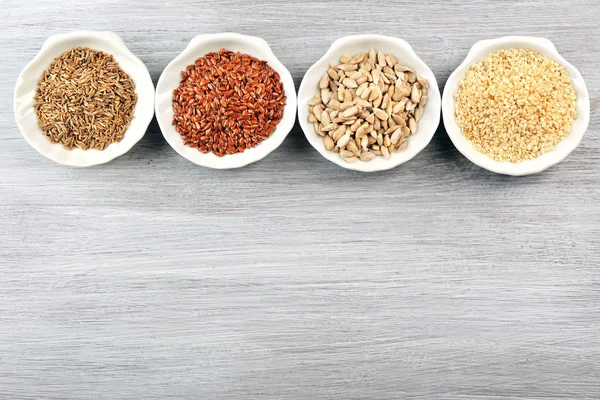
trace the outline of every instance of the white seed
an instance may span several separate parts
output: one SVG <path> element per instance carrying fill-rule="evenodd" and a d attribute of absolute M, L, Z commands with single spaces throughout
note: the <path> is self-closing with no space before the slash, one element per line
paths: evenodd
<path fill-rule="evenodd" d="M 323 89 L 321 90 L 321 94 L 322 102 L 326 105 L 328 105 L 333 95 L 333 92 L 328 89 Z"/>
<path fill-rule="evenodd" d="M 410 118 L 409 121 L 408 125 L 410 130 L 412 134 L 415 134 L 417 131 L 418 127 L 417 123 L 414 118 Z"/>
<path fill-rule="evenodd" d="M 346 72 L 354 71 L 358 69 L 358 67 L 356 64 L 346 63 L 338 66 L 339 69 Z"/>
<path fill-rule="evenodd" d="M 361 161 L 366 162 L 373 160 L 376 156 L 376 155 L 371 152 L 367 151 L 364 151 L 360 153 L 359 158 Z"/>
<path fill-rule="evenodd" d="M 333 139 L 329 136 L 325 136 L 324 141 L 325 148 L 330 151 L 333 149 L 335 144 L 334 143 Z"/>
<path fill-rule="evenodd" d="M 357 157 L 350 151 L 346 150 L 341 150 L 340 153 L 340 155 L 344 161 L 349 162 L 347 163 L 352 163 L 356 161 L 357 161 Z"/>
<path fill-rule="evenodd" d="M 313 125 L 315 132 L 320 136 L 325 136 L 325 134 L 321 129 L 321 125 L 317 122 L 316 121 Z"/>
<path fill-rule="evenodd" d="M 343 148 L 350 140 L 350 132 L 346 132 L 337 142 L 336 145 L 341 148 Z"/>
<path fill-rule="evenodd" d="M 391 138 L 391 142 L 394 146 L 395 145 L 399 142 L 402 137 L 402 128 L 399 127 L 392 133 Z"/>
<path fill-rule="evenodd" d="M 417 77 L 417 81 L 423 88 L 428 89 L 429 87 L 428 83 L 427 82 L 424 78 L 420 77 Z"/>
<path fill-rule="evenodd" d="M 420 106 L 416 108 L 414 112 L 414 117 L 417 122 L 421 120 L 423 116 L 424 111 L 422 107 Z"/>
<path fill-rule="evenodd" d="M 382 68 L 387 65 L 386 64 L 385 56 L 380 50 L 377 55 L 378 60 L 377 61 L 377 62 Z"/>
<path fill-rule="evenodd" d="M 384 146 L 382 148 L 381 146 L 381 151 L 383 156 L 387 159 L 391 158 L 390 157 L 390 154 L 388 148 Z"/>
<path fill-rule="evenodd" d="M 357 88 L 358 86 L 355 80 L 354 80 L 350 78 L 344 78 L 342 82 L 343 85 L 347 88 Z"/>
<path fill-rule="evenodd" d="M 355 81 L 363 76 L 362 72 L 358 71 L 357 72 L 353 72 L 350 76 L 350 79 L 356 80 Z"/>
<path fill-rule="evenodd" d="M 387 120 L 388 118 L 388 114 L 384 111 L 378 108 L 375 108 L 373 111 L 376 117 L 380 120 Z"/>
<path fill-rule="evenodd" d="M 329 77 L 335 81 L 337 81 L 339 80 L 339 76 L 337 72 L 334 68 L 330 68 L 328 71 L 328 73 Z"/>
<path fill-rule="evenodd" d="M 318 120 L 320 121 L 321 116 L 324 110 L 322 106 L 320 105 L 315 105 L 313 108 L 313 113 L 317 119 Z"/>
<path fill-rule="evenodd" d="M 349 150 L 355 155 L 357 155 L 359 154 L 359 150 L 356 144 L 353 140 L 351 140 L 347 143 L 346 148 Z"/>
<path fill-rule="evenodd" d="M 325 125 L 323 126 L 322 130 L 325 132 L 333 131 L 338 127 L 337 124 L 333 123 L 329 123 L 331 124 Z"/>
<path fill-rule="evenodd" d="M 328 88 L 329 86 L 329 76 L 326 72 L 326 74 L 324 74 L 320 80 L 319 84 L 319 88 L 322 89 Z"/>
<path fill-rule="evenodd" d="M 411 101 L 416 104 L 418 104 L 421 98 L 421 93 L 419 89 L 418 90 L 417 85 L 413 85 L 411 95 Z"/>
<path fill-rule="evenodd" d="M 409 112 L 415 109 L 417 105 L 411 101 L 407 101 L 407 103 L 405 107 L 405 110 Z"/>
<path fill-rule="evenodd" d="M 344 135 L 346 131 L 346 127 L 342 125 L 343 126 L 339 126 L 331 135 L 332 139 L 336 142 Z"/>
<path fill-rule="evenodd" d="M 351 106 L 343 111 L 342 113 L 342 117 L 347 118 L 351 117 L 358 113 L 359 111 L 358 107 L 356 106 Z"/>

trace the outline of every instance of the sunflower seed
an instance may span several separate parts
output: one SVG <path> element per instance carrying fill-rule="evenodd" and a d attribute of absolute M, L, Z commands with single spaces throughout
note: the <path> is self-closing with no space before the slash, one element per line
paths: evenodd
<path fill-rule="evenodd" d="M 330 151 L 333 149 L 335 144 L 333 139 L 329 136 L 325 136 L 324 141 L 325 148 Z"/>
<path fill-rule="evenodd" d="M 373 160 L 376 156 L 376 155 L 371 152 L 367 151 L 364 151 L 360 153 L 359 158 L 361 161 L 366 162 Z"/>
<path fill-rule="evenodd" d="M 344 161 L 349 162 L 347 163 L 352 163 L 356 161 L 357 161 L 357 156 L 354 155 L 351 151 L 347 150 L 341 150 L 340 153 L 340 155 Z"/>
<path fill-rule="evenodd" d="M 339 69 L 346 72 L 354 71 L 358 69 L 358 65 L 349 63 L 345 63 L 338 66 Z"/>
<path fill-rule="evenodd" d="M 414 117 L 417 122 L 421 120 L 424 112 L 422 107 L 420 106 L 416 108 L 414 112 Z"/>
<path fill-rule="evenodd" d="M 412 134 L 415 134 L 417 130 L 418 126 L 416 121 L 414 118 L 410 118 L 409 121 L 408 125 Z"/>
<path fill-rule="evenodd" d="M 350 78 L 344 78 L 342 82 L 342 83 L 345 87 L 350 89 L 353 88 L 357 88 L 358 86 L 356 81 Z"/>
<path fill-rule="evenodd" d="M 417 87 L 417 85 L 413 85 L 411 95 L 411 101 L 416 104 L 418 104 L 420 100 L 421 96 L 421 92 L 420 91 Z"/>
<path fill-rule="evenodd" d="M 393 55 L 372 49 L 367 53 L 362 53 L 351 56 L 341 56 L 339 65 L 330 65 L 326 72 L 319 81 L 319 90 L 309 101 L 310 112 L 308 119 L 312 123 L 316 133 L 323 137 L 325 148 L 329 151 L 339 152 L 342 158 L 348 162 L 353 162 L 357 160 L 368 161 L 380 155 L 389 158 L 391 152 L 398 151 L 406 147 L 407 138 L 416 133 L 419 121 L 423 117 L 428 85 L 424 79 L 415 75 L 414 71 L 396 59 Z"/>
<path fill-rule="evenodd" d="M 359 110 L 357 106 L 351 106 L 343 111 L 342 113 L 342 117 L 348 118 L 353 116 L 359 112 Z"/>
<path fill-rule="evenodd" d="M 402 128 L 398 128 L 392 133 L 391 138 L 391 142 L 394 146 L 395 145 L 399 142 L 402 137 Z"/>
<path fill-rule="evenodd" d="M 390 157 L 390 154 L 388 148 L 386 146 L 382 146 L 384 147 L 381 147 L 381 151 L 383 156 L 387 159 L 391 158 Z"/>
<path fill-rule="evenodd" d="M 375 108 L 373 111 L 376 117 L 380 120 L 387 120 L 388 118 L 388 114 L 384 111 L 378 108 Z"/>

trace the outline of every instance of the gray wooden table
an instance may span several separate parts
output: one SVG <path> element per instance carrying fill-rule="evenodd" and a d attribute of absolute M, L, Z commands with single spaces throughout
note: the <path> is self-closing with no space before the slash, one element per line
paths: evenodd
<path fill-rule="evenodd" d="M 19 399 L 587 399 L 600 399 L 600 69 L 600 4 L 594 0 L 568 2 L 450 1 L 202 1 L 82 1 L 3 0 L 0 7 L 0 399 Z M 299 85 L 304 72 L 341 36 L 369 32 L 404 37 L 434 72 L 441 86 L 477 40 L 513 34 L 550 37 L 562 54 L 582 72 L 592 99 L 591 125 L 580 147 L 563 163 L 539 175 L 521 178 L 499 177 L 472 164 L 457 152 L 441 127 L 428 148 L 410 162 L 394 170 L 371 175 L 349 172 L 323 159 L 308 144 L 297 126 L 282 146 L 264 160 L 241 170 L 217 171 L 197 167 L 176 154 L 164 141 L 155 122 L 132 152 L 104 166 L 87 169 L 65 168 L 38 155 L 22 138 L 13 119 L 12 92 L 17 75 L 49 35 L 79 29 L 114 30 L 147 65 L 155 82 L 168 62 L 197 34 L 232 31 L 264 37 Z"/>

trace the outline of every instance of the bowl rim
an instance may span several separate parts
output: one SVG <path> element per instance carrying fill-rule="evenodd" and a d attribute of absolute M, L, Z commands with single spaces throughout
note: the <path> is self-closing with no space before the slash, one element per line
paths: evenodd
<path fill-rule="evenodd" d="M 454 145 L 465 157 L 475 164 L 492 172 L 505 175 L 522 176 L 541 172 L 561 162 L 579 146 L 589 125 L 590 113 L 590 101 L 587 88 L 580 72 L 560 55 L 554 44 L 548 38 L 528 36 L 506 36 L 497 38 L 481 40 L 474 44 L 461 64 L 452 72 L 445 85 L 442 98 L 442 112 L 445 129 Z M 551 151 L 531 160 L 526 160 L 519 163 L 503 162 L 495 160 L 476 149 L 462 133 L 455 120 L 454 95 L 460 82 L 471 66 L 492 53 L 500 50 L 510 48 L 530 48 L 537 51 L 561 64 L 568 71 L 577 94 L 577 105 L 578 117 L 573 123 L 570 133 Z M 575 124 L 580 118 L 582 122 L 577 129 Z M 571 141 L 566 141 L 567 137 L 571 137 Z"/>
<path fill-rule="evenodd" d="M 154 115 L 154 109 L 146 113 L 140 112 L 144 103 L 139 101 L 140 93 L 139 87 L 144 87 L 143 92 L 153 91 L 150 95 L 154 96 L 154 87 L 150 73 L 145 65 L 126 45 L 119 35 L 110 31 L 78 30 L 70 32 L 55 34 L 48 37 L 32 60 L 24 67 L 17 79 L 13 93 L 13 112 L 19 131 L 25 139 L 38 153 L 59 164 L 75 167 L 88 167 L 105 164 L 126 153 L 134 147 L 145 134 Z M 135 120 L 141 121 L 134 132 L 130 125 L 125 133 L 129 140 L 112 143 L 106 150 L 83 150 L 75 148 L 71 150 L 65 149 L 61 144 L 49 142 L 54 151 L 48 151 L 33 134 L 38 136 L 39 132 L 33 133 L 24 126 L 22 120 L 26 119 L 19 115 L 19 103 L 22 96 L 17 94 L 24 83 L 33 79 L 38 80 L 40 76 L 34 76 L 31 71 L 41 62 L 46 59 L 50 59 L 49 64 L 58 55 L 52 55 L 55 48 L 65 42 L 100 38 L 112 50 L 102 50 L 114 56 L 119 65 L 130 77 L 136 81 L 136 91 L 138 98 L 134 112 Z M 124 67 L 113 53 L 122 52 L 135 67 Z M 88 156 L 94 153 L 94 157 Z"/>
<path fill-rule="evenodd" d="M 441 96 L 435 75 L 431 69 L 417 54 L 409 43 L 401 38 L 376 34 L 347 35 L 334 41 L 324 55 L 309 68 L 304 75 L 298 93 L 298 119 L 304 135 L 313 148 L 326 159 L 346 169 L 362 172 L 377 172 L 392 169 L 411 160 L 423 150 L 431 141 L 439 126 L 441 115 Z M 386 42 L 402 48 L 404 52 L 414 57 L 416 65 L 408 65 L 413 69 L 427 72 L 418 74 L 422 76 L 427 75 L 427 81 L 429 85 L 427 107 L 431 110 L 437 101 L 436 111 L 428 115 L 432 121 L 432 128 L 425 132 L 419 128 L 418 135 L 426 138 L 421 145 L 406 149 L 400 153 L 394 153 L 390 159 L 381 158 L 379 163 L 358 161 L 351 163 L 346 162 L 335 153 L 327 150 L 324 145 L 322 138 L 314 132 L 313 125 L 308 122 L 308 111 L 305 110 L 308 105 L 309 98 L 302 100 L 301 95 L 308 90 L 310 86 L 316 86 L 317 81 L 309 82 L 309 76 L 316 70 L 328 65 L 327 60 L 340 50 L 356 41 L 364 41 L 373 42 L 372 48 L 380 47 L 374 43 Z"/>
<path fill-rule="evenodd" d="M 200 34 L 191 39 L 185 48 L 172 60 L 165 67 L 158 81 L 155 94 L 155 113 L 162 135 L 172 148 L 180 155 L 196 165 L 216 169 L 226 169 L 241 168 L 261 160 L 275 150 L 283 143 L 295 124 L 297 104 L 295 85 L 291 73 L 275 55 L 267 42 L 259 37 L 230 32 L 209 34 Z M 172 125 L 172 107 L 168 108 L 170 117 L 166 120 L 167 116 L 160 112 L 161 102 L 169 100 L 169 104 L 172 104 L 172 95 L 174 88 L 166 87 L 167 76 L 174 74 L 180 76 L 182 69 L 175 66 L 189 58 L 196 59 L 205 55 L 203 51 L 198 52 L 199 47 L 212 45 L 222 41 L 233 41 L 242 46 L 248 45 L 257 48 L 258 52 L 238 50 L 261 60 L 267 61 L 269 66 L 279 74 L 286 94 L 286 104 L 284 108 L 284 116 L 271 135 L 256 146 L 241 153 L 219 157 L 212 153 L 203 153 L 184 144 L 179 134 Z"/>

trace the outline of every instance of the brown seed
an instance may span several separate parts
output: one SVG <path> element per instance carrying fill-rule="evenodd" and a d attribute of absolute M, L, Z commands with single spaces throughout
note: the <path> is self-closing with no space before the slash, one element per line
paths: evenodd
<path fill-rule="evenodd" d="M 35 102 L 34 106 L 39 126 L 44 134 L 52 143 L 59 143 L 67 149 L 78 148 L 84 150 L 92 149 L 104 150 L 111 144 L 122 140 L 133 118 L 137 99 L 134 82 L 119 66 L 112 56 L 103 52 L 81 47 L 72 49 L 57 57 L 44 72 L 38 83 L 34 97 Z M 177 127 L 180 122 L 180 115 L 174 115 L 173 124 Z"/>

